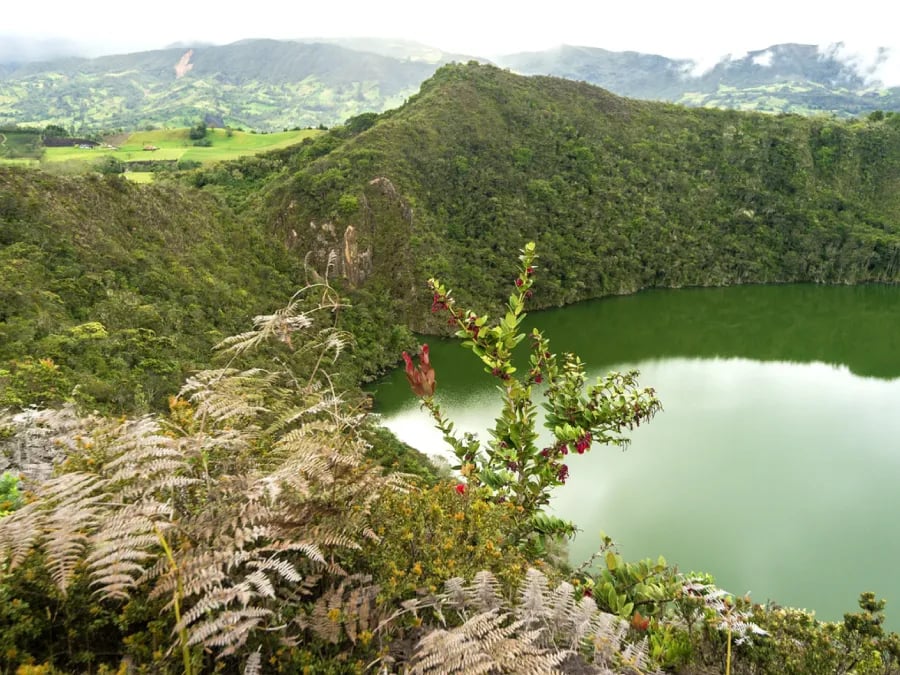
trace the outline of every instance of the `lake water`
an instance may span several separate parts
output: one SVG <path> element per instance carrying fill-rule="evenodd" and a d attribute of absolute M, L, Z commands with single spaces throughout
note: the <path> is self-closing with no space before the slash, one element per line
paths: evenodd
<path fill-rule="evenodd" d="M 739 594 L 749 591 L 754 599 L 816 610 L 817 617 L 831 621 L 854 609 L 860 591 L 870 590 L 887 599 L 888 626 L 900 630 L 900 286 L 835 287 L 794 285 L 650 291 L 531 314 L 528 320 L 547 334 L 555 352 L 578 352 L 595 376 L 610 370 L 640 369 L 640 385 L 655 387 L 665 409 L 648 424 L 632 432 L 628 450 L 596 445 L 588 455 L 570 457 L 571 480 L 554 494 L 553 509 L 581 529 L 570 549 L 575 564 L 598 548 L 600 530 L 612 536 L 626 560 L 662 555 L 681 569 L 712 572 L 720 586 Z M 440 403 L 461 430 L 476 432 L 483 441 L 499 408 L 495 384 L 472 354 L 455 341 L 430 340 Z M 399 437 L 429 454 L 448 452 L 399 370 L 377 385 L 376 408 Z"/>

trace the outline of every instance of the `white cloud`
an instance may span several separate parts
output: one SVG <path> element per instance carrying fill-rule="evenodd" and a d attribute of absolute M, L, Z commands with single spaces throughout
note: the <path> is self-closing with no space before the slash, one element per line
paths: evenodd
<path fill-rule="evenodd" d="M 820 48 L 820 54 L 822 58 L 833 58 L 851 68 L 871 86 L 900 86 L 900 50 L 870 45 L 850 44 L 843 42 L 838 42 Z"/>
<path fill-rule="evenodd" d="M 774 51 L 768 49 L 763 52 L 757 55 L 752 58 L 752 63 L 755 65 L 765 67 L 771 67 L 774 56 Z"/>
<path fill-rule="evenodd" d="M 743 54 L 786 42 L 827 45 L 838 42 L 891 48 L 890 55 L 900 52 L 900 37 L 880 0 L 856 0 L 852 13 L 832 0 L 757 0 L 751 4 L 729 0 L 646 0 L 640 3 L 584 3 L 579 0 L 557 0 L 551 5 L 503 0 L 457 0 L 452 3 L 430 4 L 415 0 L 344 0 L 339 6 L 320 2 L 284 3 L 279 0 L 258 0 L 234 10 L 223 4 L 156 0 L 151 10 L 135 15 L 123 13 L 119 0 L 38 0 L 32 3 L 6 2 L 3 9 L 3 32 L 32 37 L 61 38 L 91 46 L 91 51 L 134 51 L 161 47 L 176 42 L 202 41 L 222 44 L 248 38 L 355 37 L 404 38 L 460 53 L 488 57 L 506 52 L 542 50 L 561 44 L 592 46 L 617 51 L 630 50 L 695 61 L 695 72 L 704 72 L 727 54 Z M 879 62 L 873 73 L 899 82 L 897 62 L 892 59 Z"/>

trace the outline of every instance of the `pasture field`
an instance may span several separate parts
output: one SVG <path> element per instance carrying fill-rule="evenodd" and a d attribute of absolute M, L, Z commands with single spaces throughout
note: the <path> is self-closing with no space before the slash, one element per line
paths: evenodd
<path fill-rule="evenodd" d="M 234 130 L 208 129 L 205 139 L 211 143 L 206 147 L 194 145 L 195 141 L 189 138 L 189 128 L 180 128 L 137 132 L 108 139 L 106 143 L 92 148 L 68 147 L 44 147 L 40 165 L 52 171 L 61 170 L 68 173 L 81 164 L 93 163 L 102 158 L 109 156 L 125 163 L 136 163 L 135 169 L 127 171 L 127 178 L 140 182 L 151 182 L 152 174 L 143 162 L 156 161 L 193 161 L 205 164 L 224 161 L 286 147 L 323 132 L 319 130 L 309 129 L 260 134 Z M 0 156 L 0 164 L 38 165 L 38 159 L 12 158 Z"/>

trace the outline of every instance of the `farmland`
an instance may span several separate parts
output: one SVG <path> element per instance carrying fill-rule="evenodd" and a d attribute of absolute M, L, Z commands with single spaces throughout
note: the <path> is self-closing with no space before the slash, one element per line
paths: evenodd
<path fill-rule="evenodd" d="M 123 163 L 126 174 L 131 178 L 140 178 L 144 183 L 156 166 L 173 163 L 189 163 L 209 164 L 287 147 L 323 132 L 309 129 L 270 133 L 258 133 L 221 129 L 208 129 L 200 145 L 189 137 L 190 130 L 186 128 L 136 132 L 104 138 L 102 144 L 95 147 L 44 147 L 38 158 L 13 158 L 0 155 L 0 163 L 26 163 L 52 171 L 79 172 L 99 162 L 115 160 Z"/>

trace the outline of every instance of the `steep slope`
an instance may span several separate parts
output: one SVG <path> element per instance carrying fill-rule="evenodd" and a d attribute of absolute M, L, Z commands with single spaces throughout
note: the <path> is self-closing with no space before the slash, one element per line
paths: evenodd
<path fill-rule="evenodd" d="M 282 246 L 240 223 L 208 195 L 171 185 L 136 186 L 116 176 L 63 178 L 35 171 L 0 168 L 0 406 L 49 402 L 44 394 L 69 395 L 78 383 L 78 399 L 87 406 L 113 411 L 159 409 L 193 369 L 209 362 L 212 346 L 223 337 L 246 329 L 250 317 L 279 307 L 302 282 L 298 261 L 286 255 Z"/>
<path fill-rule="evenodd" d="M 896 279 L 900 268 L 900 116 L 855 123 L 682 107 L 623 99 L 590 85 L 546 77 L 523 78 L 491 66 L 444 66 L 403 108 L 383 114 L 372 127 L 344 141 L 330 135 L 305 145 L 286 162 L 293 174 L 271 183 L 267 217 L 297 249 L 311 252 L 323 266 L 330 252 L 345 251 L 344 232 L 352 225 L 354 250 L 367 261 L 369 275 L 394 297 L 412 299 L 426 277 L 436 273 L 460 290 L 477 289 L 500 301 L 512 272 L 507 263 L 527 240 L 535 239 L 544 258 L 535 303 L 542 307 L 647 287 L 794 281 L 857 282 Z"/>

